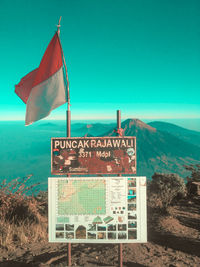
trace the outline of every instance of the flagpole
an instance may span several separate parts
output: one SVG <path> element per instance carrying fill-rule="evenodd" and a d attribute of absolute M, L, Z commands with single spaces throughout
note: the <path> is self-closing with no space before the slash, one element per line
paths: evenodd
<path fill-rule="evenodd" d="M 69 83 L 67 69 L 66 63 L 64 55 L 62 48 L 61 51 L 62 49 L 63 59 L 66 74 L 67 86 L 67 101 L 68 99 L 67 104 L 68 102 L 67 107 L 66 115 L 67 125 L 67 137 L 71 137 L 71 117 L 70 104 L 71 106 L 70 101 L 69 85 Z"/>
<path fill-rule="evenodd" d="M 66 114 L 67 130 L 67 137 L 71 137 L 71 118 L 70 103 L 70 99 L 69 86 L 69 82 L 67 68 L 65 59 L 64 54 L 62 48 L 62 46 L 61 46 L 62 56 L 65 69 L 67 85 L 67 105 L 68 103 L 67 108 Z M 60 17 L 59 22 L 57 26 L 57 31 L 59 39 L 60 41 L 60 22 L 62 17 Z M 61 44 L 61 42 L 59 43 Z"/>
<path fill-rule="evenodd" d="M 63 51 L 61 46 L 62 56 L 65 69 L 67 85 L 67 106 L 66 115 L 67 131 L 67 137 L 71 137 L 71 119 L 70 102 L 69 85 L 69 81 L 68 76 L 66 63 Z M 71 243 L 68 243 L 68 266 L 71 266 Z M 59 40 L 60 42 L 60 22 L 62 17 L 60 17 L 59 22 L 57 26 L 57 31 Z M 67 176 L 70 177 L 70 175 Z M 61 44 L 61 42 L 59 43 Z"/>

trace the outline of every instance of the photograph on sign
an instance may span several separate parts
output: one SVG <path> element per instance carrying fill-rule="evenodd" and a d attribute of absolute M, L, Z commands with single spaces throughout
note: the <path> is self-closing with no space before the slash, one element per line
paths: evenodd
<path fill-rule="evenodd" d="M 147 241 L 146 206 L 146 177 L 85 177 L 84 179 L 78 177 L 74 178 L 48 178 L 49 208 L 49 242 L 91 243 L 138 243 Z"/>
<path fill-rule="evenodd" d="M 53 175 L 76 174 L 74 175 L 80 174 L 84 175 L 91 174 L 136 174 L 136 137 L 84 137 L 82 138 L 51 138 L 51 172 Z"/>

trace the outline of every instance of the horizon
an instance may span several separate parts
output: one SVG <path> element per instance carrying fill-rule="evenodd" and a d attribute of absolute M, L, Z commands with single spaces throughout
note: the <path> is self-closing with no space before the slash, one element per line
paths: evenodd
<path fill-rule="evenodd" d="M 120 122 L 123 122 L 129 119 L 138 119 L 142 121 L 147 124 L 151 122 L 163 122 L 175 125 L 189 130 L 194 131 L 200 132 L 200 118 L 173 118 L 153 118 L 149 119 L 141 118 L 136 118 L 128 117 L 126 118 L 122 117 Z M 116 123 L 116 119 L 95 119 L 97 120 L 91 119 L 87 119 L 83 120 L 77 119 L 72 119 L 71 122 L 72 125 L 76 123 L 80 123 L 87 124 L 91 123 L 92 124 L 98 123 L 105 124 L 111 124 Z M 57 119 L 59 120 L 54 119 L 50 119 L 47 117 L 46 119 L 40 120 L 35 123 L 31 125 L 30 124 L 29 128 L 43 124 L 50 123 L 62 123 L 66 122 L 66 119 Z M 18 120 L 0 120 L 0 123 L 6 122 L 10 123 L 15 122 L 20 122 L 24 124 L 24 128 L 29 126 L 25 126 L 25 124 L 24 119 L 20 119 Z"/>

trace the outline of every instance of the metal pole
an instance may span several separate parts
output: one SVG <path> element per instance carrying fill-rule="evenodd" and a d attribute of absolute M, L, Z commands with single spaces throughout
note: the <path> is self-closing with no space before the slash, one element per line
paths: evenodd
<path fill-rule="evenodd" d="M 67 126 L 67 137 L 71 137 L 71 111 L 68 109 L 66 112 Z"/>
<path fill-rule="evenodd" d="M 67 127 L 67 137 L 71 137 L 71 115 L 70 106 L 68 102 L 68 110 L 66 111 Z M 68 266 L 71 266 L 71 243 L 68 243 Z M 67 176 L 70 177 L 69 173 Z"/>
<path fill-rule="evenodd" d="M 120 243 L 118 249 L 118 259 L 119 267 L 123 267 L 123 245 L 124 244 Z M 117 110 L 117 130 L 118 136 L 120 136 L 121 124 L 121 111 L 119 110 Z M 119 175 L 120 177 L 120 174 Z"/>
<path fill-rule="evenodd" d="M 119 267 L 123 267 L 123 244 L 121 243 L 120 242 L 118 250 L 119 255 L 118 258 L 119 256 L 118 262 L 119 260 Z"/>
<path fill-rule="evenodd" d="M 117 128 L 118 130 L 121 129 L 121 111 L 119 110 L 117 110 Z"/>
<path fill-rule="evenodd" d="M 67 137 L 71 137 L 71 116 L 70 105 L 69 90 L 69 85 L 68 88 L 68 107 L 66 112 L 66 116 L 67 132 Z M 71 243 L 68 243 L 68 266 L 71 266 Z M 67 176 L 70 177 L 69 173 Z"/>
<path fill-rule="evenodd" d="M 71 137 L 71 117 L 70 104 L 69 89 L 69 81 L 68 84 L 68 107 L 66 112 L 66 116 L 67 122 L 66 120 L 67 126 L 67 137 Z M 71 266 L 71 243 L 68 243 L 68 266 Z M 69 173 L 68 176 L 69 177 L 70 177 Z"/>
<path fill-rule="evenodd" d="M 62 50 L 62 46 L 61 49 L 64 63 L 64 65 L 66 72 L 67 87 L 67 91 L 68 105 L 66 113 L 66 117 L 67 131 L 66 130 L 67 137 L 71 137 L 71 119 L 70 104 L 69 87 L 69 82 L 68 77 L 66 64 L 63 51 Z M 68 266 L 71 266 L 71 243 L 68 243 Z M 59 22 L 57 26 L 57 31 L 59 39 L 60 39 L 60 24 L 61 18 L 60 16 Z M 67 176 L 70 177 L 70 175 Z"/>
<path fill-rule="evenodd" d="M 68 266 L 71 266 L 71 243 L 68 243 Z"/>

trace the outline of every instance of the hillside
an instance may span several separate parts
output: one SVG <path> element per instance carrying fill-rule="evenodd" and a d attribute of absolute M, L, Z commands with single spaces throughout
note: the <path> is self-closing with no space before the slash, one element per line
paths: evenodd
<path fill-rule="evenodd" d="M 200 227 L 200 216 L 199 211 L 200 199 L 187 200 L 183 199 L 174 206 L 170 207 L 167 215 L 159 215 L 154 212 L 149 211 L 148 218 L 148 242 L 139 244 L 123 244 L 123 266 L 127 267 L 148 266 L 146 267 L 164 266 L 168 267 L 177 266 L 177 267 L 200 266 L 200 253 L 199 249 L 200 243 L 199 239 Z M 30 266 L 35 267 L 63 267 L 67 265 L 67 244 L 49 243 L 47 235 L 47 217 L 43 215 L 40 218 L 39 225 L 33 224 L 27 227 L 27 225 L 15 226 L 15 230 L 22 231 L 21 227 L 26 227 L 27 236 L 21 236 L 21 241 L 16 238 L 11 240 L 12 235 L 7 236 L 6 241 L 8 246 L 6 250 L 3 246 L 0 246 L 0 267 L 26 267 Z M 83 266 L 87 267 L 108 266 L 118 266 L 118 245 L 112 244 L 72 244 L 72 266 Z M 8 224 L 9 234 L 12 228 Z M 16 236 L 14 231 L 13 235 Z"/>
<path fill-rule="evenodd" d="M 197 163 L 200 159 L 200 147 L 194 145 L 183 140 L 175 136 L 170 133 L 158 130 L 150 125 L 143 122 L 137 119 L 129 119 L 123 122 L 122 122 L 121 126 L 124 130 L 124 136 L 136 136 L 137 140 L 137 175 L 145 175 L 150 178 L 154 172 L 177 173 L 184 177 L 188 174 L 183 166 L 192 163 Z M 103 135 L 115 136 L 116 134 L 112 131 L 107 133 Z"/>
<path fill-rule="evenodd" d="M 25 195 L 27 189 L 22 178 L 22 182 L 17 182 L 19 190 L 17 194 L 15 182 L 7 185 L 3 181 L 0 187 L 1 204 L 0 215 L 0 267 L 24 267 L 28 266 L 41 267 L 48 266 L 63 267 L 67 265 L 67 244 L 48 243 L 48 215 L 47 192 L 43 192 L 35 198 L 31 193 L 29 196 Z M 146 266 L 152 267 L 157 266 L 177 267 L 200 266 L 199 236 L 200 232 L 200 200 L 199 196 L 178 198 L 167 209 L 165 213 L 160 209 L 156 208 L 150 197 L 153 197 L 153 191 L 147 190 L 148 235 L 148 242 L 139 244 L 123 244 L 123 267 Z M 1 160 L 0 171 L 9 177 L 9 173 L 18 176 L 26 171 L 35 175 L 27 180 L 27 187 L 30 180 L 33 184 L 38 181 L 43 183 L 40 189 L 46 188 L 48 174 L 50 170 L 50 137 L 55 136 L 65 136 L 65 123 L 54 123 L 32 127 L 24 128 L 19 124 L 9 125 L 4 123 L 1 127 Z M 126 136 L 137 136 L 138 175 L 146 175 L 150 177 L 155 171 L 164 172 L 175 172 L 185 176 L 186 172 L 182 165 L 200 161 L 200 148 L 166 131 L 161 131 L 137 119 L 129 119 L 121 123 Z M 72 266 L 94 267 L 99 266 L 118 266 L 118 245 L 110 244 L 72 244 Z M 98 128 L 87 124 L 76 124 L 72 131 L 90 135 L 100 128 L 106 130 L 105 135 L 114 136 L 113 125 Z M 156 199 L 158 204 L 160 199 Z M 14 193 L 9 194 L 10 190 Z"/>
<path fill-rule="evenodd" d="M 147 124 L 157 129 L 158 130 L 162 131 L 167 132 L 185 141 L 198 146 L 200 147 L 200 132 L 186 129 L 182 127 L 175 125 L 171 123 L 156 121 L 154 121 Z"/>
<path fill-rule="evenodd" d="M 41 182 L 40 189 L 47 189 L 47 178 L 51 176 L 50 167 L 51 157 L 50 150 L 51 137 L 66 137 L 66 125 L 65 121 L 50 122 L 42 121 L 41 122 L 24 128 L 24 122 L 0 122 L 1 153 L 0 170 L 1 179 L 12 179 L 18 177 L 23 177 L 29 174 L 34 174 L 33 178 L 30 182 L 34 183 Z M 183 130 L 181 135 L 176 136 L 168 130 L 164 131 L 164 125 L 162 131 L 137 119 L 129 119 L 121 123 L 125 131 L 125 136 L 137 136 L 137 164 L 138 170 L 137 175 L 146 175 L 149 179 L 155 171 L 160 172 L 176 172 L 184 177 L 188 174 L 183 167 L 184 164 L 188 164 L 195 163 L 200 160 L 200 147 L 186 140 L 184 132 L 188 133 L 188 130 Z M 98 136 L 115 135 L 112 129 L 116 128 L 116 124 L 93 123 L 89 124 L 85 123 L 72 123 L 71 130 L 71 136 Z"/>

